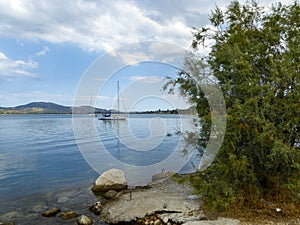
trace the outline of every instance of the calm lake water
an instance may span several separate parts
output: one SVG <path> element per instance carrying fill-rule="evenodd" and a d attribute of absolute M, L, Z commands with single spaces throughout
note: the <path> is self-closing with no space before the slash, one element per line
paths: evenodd
<path fill-rule="evenodd" d="M 115 166 L 114 161 L 134 167 L 149 167 L 152 174 L 157 173 L 156 168 L 151 171 L 152 165 L 157 165 L 173 154 L 175 149 L 184 147 L 178 133 L 187 127 L 193 127 L 191 116 L 185 116 L 181 118 L 177 115 L 141 115 L 130 115 L 127 121 L 113 122 L 107 122 L 92 118 L 87 115 L 77 115 L 75 119 L 77 125 L 75 137 L 73 129 L 72 115 L 0 115 L 0 200 L 5 201 L 21 197 L 32 196 L 52 191 L 67 189 L 73 187 L 90 187 L 100 173 Z M 180 171 L 185 172 L 194 170 L 189 164 Z M 104 148 L 105 154 L 110 156 L 112 160 L 104 158 Z M 102 151 L 98 146 L 101 141 Z M 96 160 L 90 161 L 89 156 Z M 95 135 L 94 129 L 97 131 Z"/>

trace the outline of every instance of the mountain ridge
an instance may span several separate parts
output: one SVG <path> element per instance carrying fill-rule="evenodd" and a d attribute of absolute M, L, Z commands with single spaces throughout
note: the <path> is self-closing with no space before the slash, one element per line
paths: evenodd
<path fill-rule="evenodd" d="M 106 109 L 96 108 L 95 108 L 91 106 L 82 106 L 76 107 L 66 106 L 58 104 L 51 102 L 30 102 L 30 103 L 22 105 L 11 107 L 1 107 L 0 105 L 0 114 L 25 114 L 34 113 L 39 114 L 37 113 L 43 114 L 41 113 L 50 114 L 63 114 L 80 113 L 84 114 L 85 113 L 102 113 L 107 111 Z"/>

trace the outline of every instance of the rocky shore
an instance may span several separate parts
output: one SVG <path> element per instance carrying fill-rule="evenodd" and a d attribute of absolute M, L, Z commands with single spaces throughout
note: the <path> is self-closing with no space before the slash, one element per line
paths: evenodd
<path fill-rule="evenodd" d="M 225 224 L 232 225 L 239 224 L 239 220 L 221 218 L 214 221 L 208 221 L 201 209 L 201 199 L 197 196 L 193 194 L 193 188 L 187 184 L 180 184 L 171 176 L 175 173 L 168 171 L 163 171 L 162 173 L 154 175 L 151 182 L 147 186 L 130 189 L 121 190 L 113 199 L 102 204 L 101 212 L 98 214 L 101 220 L 109 224 L 135 224 L 158 225 L 169 225 L 182 224 L 187 225 L 216 224 Z M 126 185 L 125 179 L 117 179 L 116 183 L 112 182 L 112 187 L 118 184 Z M 123 176 L 121 171 L 118 171 L 119 175 L 118 178 Z M 110 178 L 114 177 L 111 174 Z M 99 185 L 96 182 L 95 186 Z"/>
<path fill-rule="evenodd" d="M 64 224 L 81 225 L 104 224 L 165 225 L 219 225 L 258 224 L 260 223 L 252 223 L 242 222 L 236 219 L 224 218 L 219 218 L 215 220 L 208 220 L 201 209 L 201 199 L 197 196 L 193 194 L 193 188 L 186 183 L 180 184 L 170 175 L 174 174 L 168 171 L 164 171 L 160 174 L 154 175 L 151 183 L 143 187 L 127 187 L 126 176 L 122 170 L 112 169 L 102 174 L 96 181 L 92 188 L 87 188 L 83 190 L 72 190 L 60 193 L 48 193 L 47 196 L 41 196 L 41 201 L 33 203 L 29 206 L 23 207 L 23 211 L 11 211 L 0 215 L 0 225 L 27 224 Z M 300 224 L 296 220 L 294 224 Z M 281 224 L 269 222 L 269 224 Z"/>

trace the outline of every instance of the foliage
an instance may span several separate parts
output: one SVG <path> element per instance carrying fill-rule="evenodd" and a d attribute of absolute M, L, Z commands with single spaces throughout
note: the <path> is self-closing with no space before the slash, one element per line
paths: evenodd
<path fill-rule="evenodd" d="M 201 193 L 207 206 L 211 208 L 225 209 L 231 204 L 241 200 L 245 205 L 251 204 L 262 198 L 275 202 L 286 202 L 299 200 L 297 196 L 300 191 L 300 66 L 300 4 L 296 2 L 290 5 L 277 4 L 265 11 L 254 0 L 243 5 L 233 0 L 224 12 L 217 7 L 210 16 L 211 26 L 200 29 L 194 29 L 193 35 L 194 39 L 192 44 L 193 54 L 187 55 L 185 64 L 176 79 L 169 79 L 170 92 L 176 87 L 195 105 L 203 125 L 198 143 L 204 147 L 210 133 L 210 115 L 209 106 L 204 93 L 200 87 L 200 83 L 211 74 L 216 77 L 224 95 L 227 111 L 227 125 L 225 138 L 222 146 L 212 166 L 192 179 L 199 193 Z M 207 43 L 213 43 L 208 57 L 198 57 L 202 45 L 206 46 Z"/>

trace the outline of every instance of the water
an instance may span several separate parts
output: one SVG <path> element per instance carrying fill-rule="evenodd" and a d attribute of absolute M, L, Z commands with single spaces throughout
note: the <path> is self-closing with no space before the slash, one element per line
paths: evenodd
<path fill-rule="evenodd" d="M 181 118 L 177 115 L 130 115 L 128 120 L 116 123 L 112 121 L 100 121 L 96 118 L 92 118 L 87 115 L 78 115 L 74 118 L 75 124 L 80 124 L 74 137 L 72 115 L 0 115 L 0 198 L 2 202 L 11 202 L 15 199 L 36 198 L 33 196 L 42 196 L 48 193 L 80 187 L 89 188 L 101 172 L 116 166 L 115 161 L 124 165 L 142 168 L 158 164 L 173 154 L 175 148 L 183 146 L 178 131 L 183 129 L 182 124 L 192 127 L 192 118 L 188 116 Z M 109 160 L 105 159 L 104 153 L 110 156 Z M 151 173 L 157 173 L 155 167 Z M 104 146 L 100 150 L 99 143 Z M 2 207 L 0 213 L 6 210 Z M 151 174 L 147 174 L 147 180 Z M 93 162 L 88 158 L 92 158 Z"/>
<path fill-rule="evenodd" d="M 71 115 L 2 115 L 0 118 L 0 194 L 1 199 L 8 199 L 12 197 L 22 196 L 51 190 L 61 188 L 67 185 L 72 185 L 84 182 L 89 182 L 89 179 L 96 177 L 96 173 L 92 170 L 82 158 L 75 142 L 72 127 Z"/>

